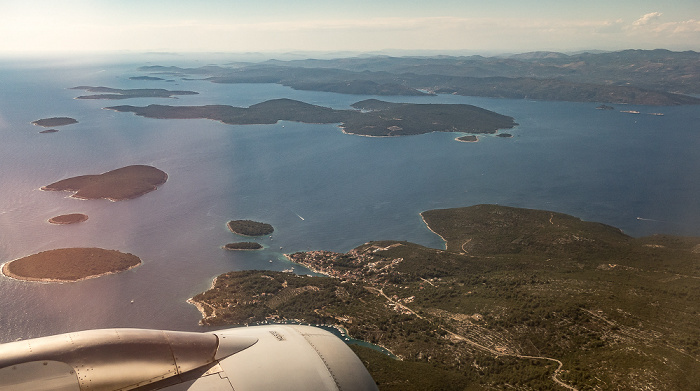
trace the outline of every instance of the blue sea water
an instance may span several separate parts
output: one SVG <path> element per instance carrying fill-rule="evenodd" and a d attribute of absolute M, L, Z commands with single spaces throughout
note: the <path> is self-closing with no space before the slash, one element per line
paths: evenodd
<path fill-rule="evenodd" d="M 140 267 L 118 274 L 75 283 L 28 283 L 0 277 L 0 342 L 91 328 L 112 327 L 143 327 L 198 331 L 199 312 L 185 300 L 209 287 L 214 276 L 232 270 L 257 269 L 284 270 L 291 266 L 282 253 L 320 249 L 344 252 L 370 240 L 406 240 L 433 247 L 444 247 L 442 240 L 425 227 L 418 213 L 425 210 L 488 203 L 551 210 L 613 225 L 636 237 L 660 233 L 700 236 L 700 136 L 700 107 L 617 106 L 615 111 L 596 110 L 596 103 L 542 102 L 443 95 L 435 97 L 374 97 L 294 90 L 274 84 L 214 84 L 203 80 L 135 81 L 128 77 L 145 75 L 136 68 L 145 63 L 0 62 L 0 264 L 44 250 L 66 247 L 100 247 L 134 253 L 144 261 Z M 281 122 L 274 125 L 231 126 L 208 120 L 156 120 L 101 109 L 106 106 L 124 104 L 141 106 L 154 103 L 180 105 L 221 104 L 244 106 L 283 97 L 336 108 L 348 108 L 354 102 L 371 97 L 399 102 L 472 104 L 514 117 L 519 124 L 510 139 L 482 135 L 477 143 L 455 142 L 459 134 L 440 133 L 394 138 L 372 138 L 343 134 L 335 124 L 322 125 Z M 170 178 L 160 189 L 133 200 L 120 202 L 75 200 L 62 193 L 40 191 L 39 187 L 70 176 L 103 172 L 131 164 L 149 164 L 167 172 Z M 86 93 L 69 88 L 82 85 L 128 88 L 160 88 L 194 90 L 200 94 L 172 99 L 145 98 L 114 101 L 73 99 Z M 259 240 L 266 248 L 257 252 L 227 252 L 219 247 L 238 240 L 224 225 L 231 219 L 250 219 L 272 223 L 275 233 Z M 61 131 L 44 135 L 30 121 L 53 116 L 74 117 L 80 123 L 57 128 Z M 59 227 L 46 223 L 50 217 L 76 211 L 90 216 L 86 223 Z M 664 117 L 646 114 L 661 111 Z M 295 265 L 296 273 L 308 272 Z M 633 109 L 641 114 L 621 113 Z"/>

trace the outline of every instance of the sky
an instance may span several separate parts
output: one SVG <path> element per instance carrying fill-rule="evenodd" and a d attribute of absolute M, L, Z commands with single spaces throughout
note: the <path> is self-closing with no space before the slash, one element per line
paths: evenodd
<path fill-rule="evenodd" d="M 558 51 L 643 49 L 700 50 L 700 0 L 649 1 L 645 0 L 478 0 L 325 0 L 185 0 L 0 0 L 0 53 L 88 52 L 245 52 L 335 51 L 372 52 L 391 49 L 408 51 L 510 53 L 534 51 Z"/>

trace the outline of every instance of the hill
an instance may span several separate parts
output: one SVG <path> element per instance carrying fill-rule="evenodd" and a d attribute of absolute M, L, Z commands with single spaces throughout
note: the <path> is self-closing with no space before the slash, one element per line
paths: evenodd
<path fill-rule="evenodd" d="M 390 57 L 386 56 L 343 58 L 328 60 L 270 61 L 262 63 L 237 63 L 227 67 L 209 66 L 197 68 L 185 68 L 158 66 L 141 67 L 142 71 L 188 78 L 195 75 L 216 83 L 276 83 L 296 89 L 367 95 L 411 95 L 452 94 L 504 98 L 628 104 L 661 105 L 700 104 L 700 99 L 689 95 L 700 94 L 700 53 L 662 50 L 627 50 L 610 53 L 582 53 L 574 55 L 559 53 L 529 53 L 505 57 L 468 56 L 464 57 Z"/>
<path fill-rule="evenodd" d="M 387 347 L 403 361 L 394 361 L 360 348 L 358 352 L 383 390 L 429 389 L 419 379 L 431 379 L 431 389 L 621 389 L 692 390 L 700 381 L 700 292 L 700 238 L 683 238 L 660 235 L 644 238 L 632 238 L 612 227 L 557 213 L 479 204 L 472 207 L 423 212 L 423 217 L 430 228 L 447 240 L 447 250 L 434 249 L 407 242 L 385 241 L 367 243 L 344 254 L 322 251 L 288 254 L 289 259 L 330 277 L 310 277 L 270 271 L 231 272 L 217 278 L 212 289 L 193 298 L 204 310 L 206 324 L 237 324 L 265 321 L 297 320 L 314 323 L 329 323 L 348 330 L 351 336 Z"/>

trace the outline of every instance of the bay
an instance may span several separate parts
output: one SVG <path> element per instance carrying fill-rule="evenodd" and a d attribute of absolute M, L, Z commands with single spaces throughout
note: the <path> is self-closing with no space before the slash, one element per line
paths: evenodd
<path fill-rule="evenodd" d="M 425 227 L 418 213 L 425 210 L 488 203 L 551 210 L 612 225 L 635 237 L 660 233 L 700 236 L 700 162 L 698 128 L 700 108 L 691 106 L 667 107 L 617 106 L 615 111 L 596 110 L 593 103 L 541 102 L 442 95 L 435 97 L 374 97 L 296 90 L 273 84 L 216 84 L 201 80 L 130 81 L 144 62 L 2 62 L 0 68 L 0 264 L 44 250 L 66 247 L 100 247 L 134 253 L 144 264 L 126 272 L 75 283 L 29 283 L 0 277 L 0 342 L 92 328 L 129 327 L 198 330 L 199 312 L 185 300 L 209 287 L 214 276 L 232 270 L 259 269 L 284 270 L 294 266 L 283 257 L 283 253 L 318 249 L 344 252 L 370 240 L 406 240 L 433 247 L 445 248 L 442 240 Z M 156 120 L 101 109 L 114 104 L 146 105 L 155 103 L 179 105 L 226 104 L 244 107 L 274 98 L 288 98 L 346 110 L 360 99 L 375 98 L 398 102 L 471 104 L 514 117 L 519 126 L 509 131 L 514 137 L 479 136 L 477 144 L 454 141 L 460 134 L 439 133 L 393 138 L 372 138 L 343 134 L 336 124 L 303 124 L 283 121 L 273 125 L 231 126 L 208 120 Z M 131 164 L 150 164 L 168 173 L 170 179 L 160 188 L 137 199 L 120 202 L 75 200 L 62 193 L 40 191 L 39 187 L 70 176 L 103 172 Z M 173 99 L 75 100 L 85 92 L 68 89 L 80 85 L 126 88 L 157 88 L 194 90 L 200 94 Z M 266 248 L 256 252 L 233 252 L 220 249 L 225 243 L 242 240 L 226 230 L 227 220 L 249 219 L 267 222 L 276 227 L 273 235 L 258 239 Z M 29 122 L 56 115 L 77 118 L 77 124 L 60 127 L 58 133 L 44 134 Z M 88 222 L 59 227 L 46 222 L 52 216 L 77 212 L 88 214 Z M 303 267 L 295 266 L 296 273 L 308 273 Z M 634 115 L 620 110 L 640 111 Z"/>

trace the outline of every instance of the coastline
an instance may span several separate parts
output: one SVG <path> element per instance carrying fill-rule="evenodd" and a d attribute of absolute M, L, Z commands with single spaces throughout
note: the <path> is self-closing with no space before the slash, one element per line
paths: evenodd
<path fill-rule="evenodd" d="M 436 235 L 440 237 L 443 241 L 444 242 L 445 250 L 447 250 L 447 240 L 442 236 L 433 230 L 430 226 L 426 221 L 423 215 L 423 212 L 422 212 L 418 214 L 420 215 L 422 220 L 428 229 Z"/>
<path fill-rule="evenodd" d="M 397 360 L 402 360 L 402 358 L 398 356 L 388 348 L 382 345 L 373 343 L 363 340 L 357 339 L 351 336 L 347 328 L 337 323 L 315 324 L 304 322 L 297 319 L 293 319 L 291 320 L 285 320 L 277 321 L 267 320 L 264 322 L 253 323 L 253 325 L 270 324 L 281 324 L 279 325 L 289 324 L 308 325 L 320 328 L 332 328 L 338 331 L 339 338 L 348 345 L 348 339 L 381 348 L 377 350 Z M 195 306 L 202 316 L 198 323 L 200 326 L 204 326 L 203 321 L 217 317 L 215 309 L 205 303 L 196 300 L 192 297 L 186 300 L 187 303 Z M 210 289 L 208 290 L 214 289 L 218 278 L 218 276 L 213 278 Z M 251 324 L 233 324 L 232 327 L 247 327 Z M 211 315 L 207 315 L 205 306 L 211 309 Z"/>
<path fill-rule="evenodd" d="M 301 266 L 313 272 L 330 278 L 335 278 L 329 274 L 325 273 L 327 272 L 320 271 L 308 265 L 305 265 L 294 261 L 290 258 L 289 254 L 283 254 L 284 257 L 289 261 L 294 264 Z"/>
<path fill-rule="evenodd" d="M 204 319 L 205 320 L 216 316 L 215 309 L 210 307 L 212 314 L 208 316 L 204 307 L 204 303 L 194 300 L 194 296 L 187 299 L 186 302 L 196 307 L 200 313 L 203 318 L 199 320 L 198 325 L 203 326 Z M 211 285 L 209 290 L 214 289 L 218 278 L 218 276 L 213 278 Z"/>

